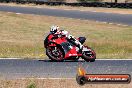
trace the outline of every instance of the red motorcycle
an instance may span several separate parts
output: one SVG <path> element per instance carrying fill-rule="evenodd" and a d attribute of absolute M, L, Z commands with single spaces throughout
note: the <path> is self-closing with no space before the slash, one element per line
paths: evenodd
<path fill-rule="evenodd" d="M 49 58 L 50 59 L 53 61 L 57 61 L 70 60 L 75 60 L 75 61 L 79 59 L 80 57 L 86 61 L 89 62 L 94 62 L 96 58 L 96 53 L 89 47 L 84 45 L 82 50 L 80 51 L 78 47 L 74 44 L 75 43 L 71 41 L 73 40 L 68 40 L 65 36 L 61 35 L 58 35 L 54 36 L 53 34 L 49 34 L 45 39 L 44 42 L 44 46 L 46 49 L 46 54 Z M 84 37 L 80 37 L 78 38 L 79 42 L 83 44 L 85 42 L 86 38 Z"/>

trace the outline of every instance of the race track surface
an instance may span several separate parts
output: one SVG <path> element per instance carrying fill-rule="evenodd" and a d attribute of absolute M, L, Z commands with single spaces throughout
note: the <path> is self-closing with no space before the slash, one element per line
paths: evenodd
<path fill-rule="evenodd" d="M 80 61 L 76 62 L 67 61 L 63 62 L 51 62 L 48 60 L 33 60 L 15 59 L 0 59 L 0 79 L 1 77 L 8 78 L 17 78 L 34 77 L 43 78 L 47 77 L 52 78 L 66 78 L 64 77 L 73 78 L 73 77 L 75 78 L 78 66 L 81 65 L 86 69 L 87 73 L 92 74 L 90 73 L 97 74 L 111 74 L 109 73 L 116 74 L 132 74 L 132 60 L 96 60 L 96 61 L 91 63 L 89 62 Z"/>
<path fill-rule="evenodd" d="M 124 14 L 117 14 L 111 13 L 95 12 L 85 11 L 69 10 L 63 10 L 55 9 L 41 8 L 25 7 L 14 6 L 10 6 L 0 5 L 0 11 L 12 12 L 19 13 L 30 14 L 45 15 L 51 16 L 64 17 L 73 18 L 87 20 L 91 20 L 103 22 L 114 23 L 128 25 L 132 26 L 132 15 Z"/>

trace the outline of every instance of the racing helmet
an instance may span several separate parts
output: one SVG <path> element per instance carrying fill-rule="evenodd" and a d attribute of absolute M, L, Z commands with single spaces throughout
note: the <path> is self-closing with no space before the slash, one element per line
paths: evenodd
<path fill-rule="evenodd" d="M 51 26 L 50 31 L 52 34 L 56 33 L 59 28 L 59 26 Z"/>

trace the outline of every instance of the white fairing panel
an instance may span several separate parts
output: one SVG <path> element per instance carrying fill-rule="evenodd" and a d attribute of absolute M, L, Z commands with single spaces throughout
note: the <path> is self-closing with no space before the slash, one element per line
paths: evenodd
<path fill-rule="evenodd" d="M 90 51 L 92 50 L 85 47 L 84 46 L 82 51 Z"/>

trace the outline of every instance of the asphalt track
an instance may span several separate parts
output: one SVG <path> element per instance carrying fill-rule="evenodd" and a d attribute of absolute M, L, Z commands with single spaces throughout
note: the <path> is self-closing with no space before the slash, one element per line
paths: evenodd
<path fill-rule="evenodd" d="M 0 11 L 12 12 L 19 13 L 30 14 L 45 15 L 51 16 L 64 17 L 73 18 L 87 20 L 92 20 L 102 22 L 114 23 L 126 25 L 132 26 L 132 15 L 128 14 L 130 15 L 126 14 L 117 14 L 111 13 L 95 12 L 85 11 L 69 10 L 64 10 L 54 9 L 42 8 L 26 7 L 12 6 L 0 5 Z"/>
<path fill-rule="evenodd" d="M 0 59 L 0 78 L 2 78 L 3 77 L 8 79 L 13 78 L 24 78 L 29 77 L 46 78 L 66 78 L 75 78 L 78 66 L 81 65 L 86 69 L 87 73 L 92 74 L 90 73 L 97 74 L 131 74 L 132 76 L 132 60 L 96 60 L 96 61 L 91 63 L 89 62 L 80 61 L 76 62 L 64 61 L 66 62 L 51 62 L 48 60 L 35 60 L 17 59 Z"/>

